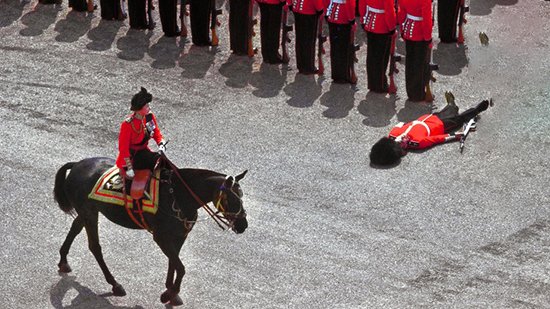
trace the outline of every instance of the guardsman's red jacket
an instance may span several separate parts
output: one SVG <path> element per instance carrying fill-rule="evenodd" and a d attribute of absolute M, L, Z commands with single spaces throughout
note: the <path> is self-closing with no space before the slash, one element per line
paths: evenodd
<path fill-rule="evenodd" d="M 356 1 L 354 0 L 330 0 L 325 2 L 325 6 L 328 8 L 326 13 L 329 22 L 339 24 L 348 24 L 353 21 L 355 21 L 355 17 Z"/>
<path fill-rule="evenodd" d="M 422 149 L 430 147 L 437 144 L 445 142 L 450 135 L 444 133 L 444 126 L 442 121 L 436 116 L 432 114 L 419 117 L 418 119 L 407 124 L 401 123 L 394 127 L 389 134 L 389 137 L 397 140 L 395 141 L 400 141 L 404 138 L 408 138 L 407 148 Z"/>
<path fill-rule="evenodd" d="M 359 0 L 359 11 L 361 18 L 361 24 L 363 24 L 366 31 L 383 34 L 395 29 L 397 24 L 397 19 L 395 9 L 394 0 Z"/>
<path fill-rule="evenodd" d="M 119 135 L 119 154 L 116 163 L 117 167 L 122 168 L 126 165 L 126 159 L 131 159 L 131 150 L 148 149 L 148 142 L 152 137 L 158 145 L 163 139 L 163 137 L 157 124 L 156 118 L 153 113 L 150 113 L 141 119 L 141 120 L 135 117 L 134 113 L 124 121 L 122 123 Z"/>
<path fill-rule="evenodd" d="M 428 41 L 432 39 L 432 5 L 431 0 L 399 0 L 399 5 L 398 20 L 401 26 L 401 32 L 404 39 L 415 41 Z"/>
<path fill-rule="evenodd" d="M 324 10 L 323 0 L 287 0 L 287 4 L 293 6 L 293 12 L 299 13 L 307 15 L 314 15 Z"/>

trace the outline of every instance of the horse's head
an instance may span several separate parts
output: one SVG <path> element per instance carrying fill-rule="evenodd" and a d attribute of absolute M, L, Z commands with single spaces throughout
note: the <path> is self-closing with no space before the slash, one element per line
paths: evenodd
<path fill-rule="evenodd" d="M 220 193 L 216 203 L 215 202 L 216 207 L 233 231 L 238 234 L 243 233 L 248 226 L 245 208 L 244 210 L 242 199 L 243 193 L 241 188 L 239 182 L 245 175 L 248 172 L 246 171 L 235 177 L 230 176 L 226 177 L 220 189 Z"/>

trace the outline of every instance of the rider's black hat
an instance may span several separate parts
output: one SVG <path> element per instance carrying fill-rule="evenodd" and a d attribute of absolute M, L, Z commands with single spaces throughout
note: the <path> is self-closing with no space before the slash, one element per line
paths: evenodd
<path fill-rule="evenodd" d="M 130 110 L 135 111 L 141 110 L 146 104 L 152 101 L 152 95 L 149 93 L 147 91 L 144 87 L 141 87 L 141 91 L 133 96 L 132 100 L 131 101 L 131 106 Z"/>

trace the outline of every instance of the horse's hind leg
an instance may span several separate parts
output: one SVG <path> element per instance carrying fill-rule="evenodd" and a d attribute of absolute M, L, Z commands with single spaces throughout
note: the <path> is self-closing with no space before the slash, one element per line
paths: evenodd
<path fill-rule="evenodd" d="M 60 257 L 61 255 L 60 261 L 58 265 L 60 272 L 64 273 L 68 273 L 72 271 L 72 270 L 67 261 L 67 256 L 69 252 L 71 246 L 75 238 L 82 230 L 84 226 L 84 222 L 80 216 L 77 216 L 74 220 L 72 224 L 71 228 L 60 250 Z"/>
<path fill-rule="evenodd" d="M 89 216 L 87 222 L 86 220 L 85 225 L 88 237 L 89 247 L 90 250 L 96 259 L 108 283 L 112 285 L 112 289 L 113 295 L 118 296 L 125 296 L 126 294 L 124 289 L 114 278 L 114 277 L 109 270 L 105 262 L 102 254 L 102 250 L 99 242 L 98 229 L 98 214 L 96 213 L 93 215 Z"/>

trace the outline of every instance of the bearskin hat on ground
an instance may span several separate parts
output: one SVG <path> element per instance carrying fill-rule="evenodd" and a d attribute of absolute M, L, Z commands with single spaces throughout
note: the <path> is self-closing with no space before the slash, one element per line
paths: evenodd
<path fill-rule="evenodd" d="M 378 165 L 385 166 L 392 165 L 398 161 L 404 154 L 399 143 L 398 143 L 393 139 L 386 137 L 382 138 L 376 143 L 373 146 L 370 153 L 370 160 L 373 164 Z"/>
<path fill-rule="evenodd" d="M 133 96 L 132 100 L 131 101 L 131 106 L 130 110 L 134 111 L 138 111 L 142 109 L 146 104 L 152 101 L 152 95 L 149 93 L 147 91 L 144 87 L 141 87 L 141 91 Z"/>

